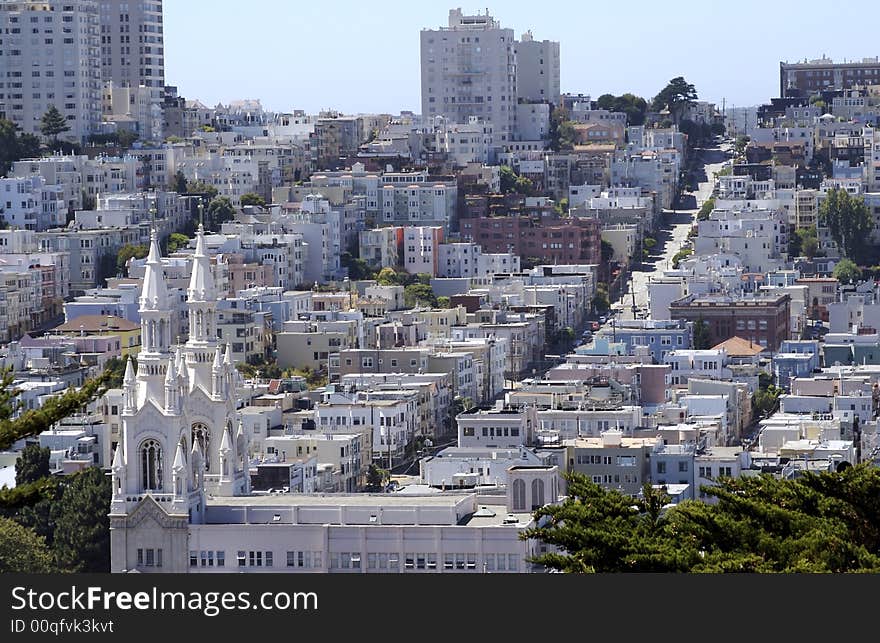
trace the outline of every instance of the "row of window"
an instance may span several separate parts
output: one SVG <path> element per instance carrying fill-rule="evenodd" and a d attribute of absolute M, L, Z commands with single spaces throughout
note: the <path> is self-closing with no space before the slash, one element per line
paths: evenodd
<path fill-rule="evenodd" d="M 286 566 L 299 569 L 323 569 L 322 551 L 286 551 Z M 483 569 L 487 571 L 518 571 L 520 563 L 520 554 L 483 554 Z M 191 550 L 189 559 L 191 568 L 225 567 L 225 552 L 220 550 Z M 439 563 L 437 553 L 406 553 L 403 558 L 403 570 L 437 570 Z M 396 553 L 368 553 L 366 563 L 367 569 L 392 572 L 400 572 L 400 556 Z M 464 571 L 477 569 L 477 553 L 446 553 L 442 560 L 442 569 Z M 362 570 L 362 555 L 358 552 L 334 552 L 329 555 L 330 570 Z M 269 551 L 237 551 L 237 562 L 239 567 L 273 567 L 273 553 Z M 162 567 L 162 549 L 137 549 L 138 566 Z"/>
<path fill-rule="evenodd" d="M 603 475 L 593 475 L 591 478 L 593 483 L 598 484 L 612 484 L 610 473 Z M 624 474 L 622 478 L 623 484 L 634 484 L 639 483 L 639 479 L 637 475 L 633 474 Z M 620 475 L 614 475 L 613 480 L 614 485 L 620 483 Z"/>
<path fill-rule="evenodd" d="M 163 565 L 163 549 L 145 548 L 137 548 L 137 566 L 156 567 L 161 568 Z"/>
<path fill-rule="evenodd" d="M 709 479 L 713 478 L 713 468 L 710 466 L 702 467 L 698 467 L 698 477 Z M 719 466 L 717 476 L 720 477 L 732 477 L 732 467 L 726 466 Z"/>
<path fill-rule="evenodd" d="M 519 428 L 513 427 L 482 427 L 482 437 L 519 437 Z M 466 437 L 474 437 L 475 433 L 475 427 L 463 427 L 463 435 Z"/>
<path fill-rule="evenodd" d="M 678 472 L 689 472 L 689 462 L 685 461 L 679 461 L 678 466 Z M 661 461 L 657 463 L 657 474 L 663 474 L 667 473 L 666 462 Z"/>
<path fill-rule="evenodd" d="M 622 456 L 594 455 L 578 454 L 575 459 L 576 463 L 580 465 L 599 465 L 610 466 L 613 464 L 619 467 L 635 467 L 637 464 L 636 456 Z"/>
<path fill-rule="evenodd" d="M 225 551 L 217 550 L 218 551 L 211 550 L 203 551 L 190 551 L 190 567 L 225 567 Z"/>

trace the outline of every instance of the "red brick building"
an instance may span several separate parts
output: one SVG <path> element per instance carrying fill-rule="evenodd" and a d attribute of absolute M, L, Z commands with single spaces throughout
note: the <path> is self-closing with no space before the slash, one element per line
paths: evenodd
<path fill-rule="evenodd" d="M 708 325 L 710 347 L 737 336 L 774 351 L 778 349 L 783 341 L 790 339 L 790 296 L 786 294 L 778 296 L 751 296 L 736 298 L 720 295 L 691 295 L 673 302 L 669 306 L 671 319 L 682 319 L 694 322 L 702 320 Z"/>
<path fill-rule="evenodd" d="M 484 253 L 514 252 L 521 257 L 534 257 L 547 264 L 599 264 L 601 260 L 601 226 L 598 219 L 585 218 L 532 217 L 524 216 L 502 216 L 461 219 L 460 232 L 463 239 L 480 245 Z"/>

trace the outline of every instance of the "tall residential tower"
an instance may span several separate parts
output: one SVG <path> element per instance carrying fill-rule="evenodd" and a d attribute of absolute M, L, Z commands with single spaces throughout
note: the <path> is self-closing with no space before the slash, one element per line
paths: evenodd
<path fill-rule="evenodd" d="M 101 61 L 99 45 L 99 4 L 94 0 L 20 0 L 0 2 L 0 103 L 5 103 L 6 116 L 25 132 L 39 135 L 42 115 L 53 105 L 64 115 L 70 128 L 62 137 L 80 141 L 98 130 L 101 120 Z"/>
<path fill-rule="evenodd" d="M 560 58 L 558 42 L 533 40 L 531 32 L 526 33 L 521 42 L 516 41 L 512 29 L 503 29 L 499 21 L 489 15 L 464 16 L 459 8 L 449 11 L 448 27 L 432 30 L 423 28 L 421 35 L 422 116 L 428 126 L 482 123 L 485 135 L 490 144 L 490 158 L 511 142 L 531 137 L 536 128 L 533 123 L 523 123 L 522 132 L 518 127 L 518 103 L 558 103 L 560 92 Z M 522 116 L 534 120 L 534 111 L 524 110 Z M 544 121 L 549 119 L 549 110 L 545 110 Z"/>
<path fill-rule="evenodd" d="M 489 15 L 464 16 L 459 8 L 449 12 L 448 27 L 435 30 L 424 29 L 421 33 L 422 114 L 428 123 L 437 117 L 443 117 L 454 123 L 468 123 L 472 117 L 482 119 L 492 126 L 492 147 L 499 148 L 514 137 L 517 101 L 515 37 L 512 29 L 503 29 L 498 21 Z"/>
<path fill-rule="evenodd" d="M 111 81 L 114 87 L 136 87 L 143 86 L 161 91 L 165 84 L 164 67 L 163 0 L 100 0 L 100 20 L 102 77 L 105 82 Z"/>

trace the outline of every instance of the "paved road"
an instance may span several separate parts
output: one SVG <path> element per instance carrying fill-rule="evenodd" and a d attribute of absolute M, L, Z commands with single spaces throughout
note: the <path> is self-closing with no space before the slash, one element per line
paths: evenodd
<path fill-rule="evenodd" d="M 672 267 L 672 257 L 681 250 L 698 212 L 704 201 L 711 197 L 714 186 L 714 174 L 720 171 L 725 160 L 724 151 L 720 148 L 709 148 L 698 152 L 696 168 L 698 179 L 698 190 L 693 193 L 683 192 L 682 203 L 688 209 L 664 211 L 664 223 L 657 240 L 660 248 L 660 254 L 633 271 L 625 296 L 621 300 L 622 309 L 619 319 L 633 319 L 633 289 L 635 293 L 635 304 L 637 308 L 646 309 L 648 301 L 648 282 L 653 277 Z"/>

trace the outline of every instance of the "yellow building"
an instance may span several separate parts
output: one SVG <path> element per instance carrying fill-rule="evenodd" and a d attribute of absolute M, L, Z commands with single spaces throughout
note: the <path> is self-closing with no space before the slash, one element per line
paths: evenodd
<path fill-rule="evenodd" d="M 75 318 L 63 324 L 55 329 L 55 333 L 70 337 L 87 336 L 101 336 L 118 335 L 120 339 L 120 351 L 123 358 L 129 354 L 136 355 L 140 351 L 141 341 L 141 325 L 119 317 L 106 315 L 84 315 Z"/>

